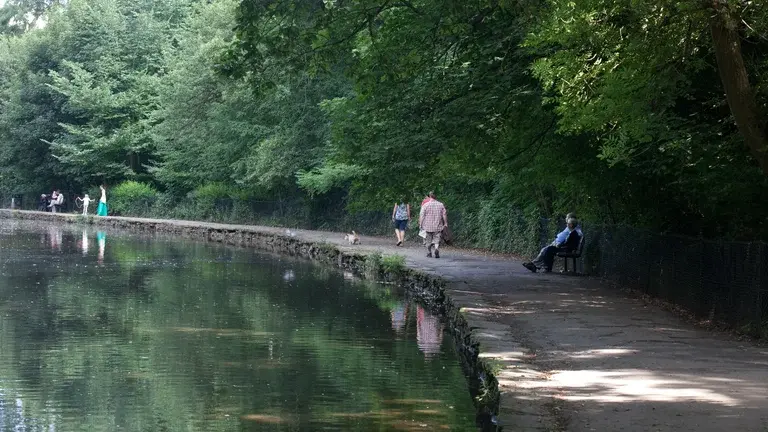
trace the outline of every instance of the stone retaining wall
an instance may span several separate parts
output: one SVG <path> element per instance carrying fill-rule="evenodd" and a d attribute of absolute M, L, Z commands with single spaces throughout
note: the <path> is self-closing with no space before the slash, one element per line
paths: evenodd
<path fill-rule="evenodd" d="M 183 237 L 251 248 L 308 259 L 341 268 L 365 278 L 401 285 L 407 292 L 434 312 L 446 317 L 449 330 L 454 339 L 464 371 L 469 379 L 469 385 L 478 413 L 477 421 L 482 430 L 496 430 L 493 419 L 498 414 L 499 398 L 498 383 L 489 365 L 479 358 L 479 344 L 474 339 L 468 324 L 461 312 L 446 294 L 446 283 L 441 278 L 408 268 L 404 268 L 395 272 L 385 272 L 378 263 L 380 257 L 372 253 L 343 251 L 333 244 L 304 240 L 297 236 L 281 233 L 274 229 L 197 222 L 111 217 L 103 218 L 77 215 L 9 210 L 0 210 L 0 219 L 19 219 L 74 224 L 86 224 L 133 231 L 167 234 Z"/>

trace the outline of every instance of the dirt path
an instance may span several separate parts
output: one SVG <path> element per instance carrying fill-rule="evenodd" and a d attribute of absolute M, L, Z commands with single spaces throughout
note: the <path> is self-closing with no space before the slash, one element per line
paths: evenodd
<path fill-rule="evenodd" d="M 497 376 L 502 394 L 499 421 L 509 431 L 768 431 L 768 349 L 694 328 L 667 312 L 607 288 L 590 279 L 553 274 L 532 274 L 510 257 L 486 256 L 480 252 L 444 249 L 441 259 L 426 258 L 424 249 L 412 244 L 397 249 L 391 239 L 363 237 L 360 246 L 346 246 L 340 233 L 292 230 L 286 234 L 308 240 L 332 243 L 346 249 L 404 255 L 409 266 L 443 277 L 448 283 L 449 293 L 454 303 L 461 307 L 481 344 L 481 355 L 498 364 L 501 369 Z M 180 221 L 162 221 L 180 225 L 238 229 L 243 227 Z M 260 231 L 287 233 L 284 228 L 251 227 Z"/>

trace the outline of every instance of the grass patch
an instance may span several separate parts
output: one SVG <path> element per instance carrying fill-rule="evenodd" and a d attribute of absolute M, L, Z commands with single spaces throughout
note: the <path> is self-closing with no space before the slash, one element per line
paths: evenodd
<path fill-rule="evenodd" d="M 387 273 L 391 273 L 399 275 L 403 273 L 406 269 L 405 261 L 405 257 L 401 255 L 388 255 L 381 257 L 380 262 L 381 267 L 383 271 Z"/>
<path fill-rule="evenodd" d="M 497 376 L 504 368 L 504 364 L 500 361 L 496 359 L 492 358 L 486 358 L 481 361 L 484 363 L 486 370 L 490 372 L 492 375 Z"/>
<path fill-rule="evenodd" d="M 362 270 L 367 278 L 380 281 L 383 280 L 393 282 L 404 274 L 406 270 L 405 259 L 402 255 L 383 255 L 377 252 L 366 256 Z"/>
<path fill-rule="evenodd" d="M 366 256 L 363 266 L 363 272 L 367 278 L 376 280 L 380 279 L 380 275 L 382 271 L 382 255 L 377 252 L 376 253 L 372 253 Z"/>
<path fill-rule="evenodd" d="M 766 340 L 768 340 L 768 322 L 763 322 L 759 324 L 755 324 L 754 322 L 750 322 L 738 328 L 737 332 L 751 337 Z"/>
<path fill-rule="evenodd" d="M 338 253 L 338 251 L 337 247 L 333 244 L 326 242 L 319 242 L 315 244 L 316 248 L 326 254 L 330 255 L 334 255 Z"/>

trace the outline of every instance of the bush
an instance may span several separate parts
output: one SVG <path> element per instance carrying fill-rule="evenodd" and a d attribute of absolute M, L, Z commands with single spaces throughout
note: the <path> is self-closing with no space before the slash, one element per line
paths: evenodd
<path fill-rule="evenodd" d="M 364 274 L 367 278 L 375 280 L 379 280 L 382 268 L 381 260 L 382 262 L 382 256 L 379 252 L 375 252 L 366 256 L 362 268 Z"/>
<path fill-rule="evenodd" d="M 201 219 L 197 213 L 194 203 L 190 200 L 185 200 L 174 196 L 168 193 L 159 193 L 156 198 L 153 205 L 150 216 L 157 218 L 164 219 L 195 220 Z"/>
<path fill-rule="evenodd" d="M 232 203 L 232 199 L 231 194 L 235 191 L 231 188 L 222 183 L 210 183 L 199 187 L 192 192 L 190 197 L 196 206 L 196 212 L 198 219 L 211 220 L 220 220 L 227 219 L 231 211 Z"/>
<path fill-rule="evenodd" d="M 404 256 L 400 255 L 386 255 L 381 258 L 380 263 L 382 269 L 387 273 L 391 273 L 395 275 L 400 275 L 406 268 Z"/>
<path fill-rule="evenodd" d="M 200 201 L 205 200 L 229 199 L 234 191 L 229 187 L 222 183 L 209 183 L 195 189 L 193 193 L 194 197 Z"/>
<path fill-rule="evenodd" d="M 540 220 L 537 216 L 535 210 L 524 211 L 512 204 L 491 199 L 480 201 L 473 212 L 466 209 L 453 213 L 453 218 L 449 217 L 453 230 L 457 245 L 481 248 L 498 252 L 511 253 L 526 256 L 536 253 L 540 247 L 542 229 Z"/>
<path fill-rule="evenodd" d="M 108 203 L 110 206 L 110 213 L 117 215 L 123 215 L 144 216 L 149 214 L 151 208 L 158 196 L 158 192 L 151 185 L 134 181 L 126 181 L 107 191 L 108 195 Z M 100 195 L 100 193 L 93 197 L 97 202 Z"/>

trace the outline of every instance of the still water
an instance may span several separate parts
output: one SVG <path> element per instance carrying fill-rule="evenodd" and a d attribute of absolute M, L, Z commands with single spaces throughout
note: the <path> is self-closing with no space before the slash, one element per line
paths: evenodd
<path fill-rule="evenodd" d="M 4 221 L 0 223 L 0 431 L 160 431 L 343 430 L 474 430 L 474 408 L 450 338 L 444 334 L 440 320 L 385 286 L 352 280 L 349 275 L 296 260 L 239 249 L 172 239 L 152 239 L 109 232 Z"/>

